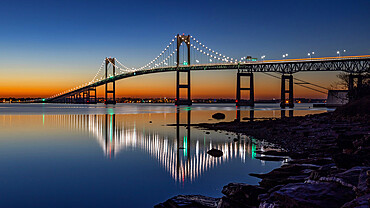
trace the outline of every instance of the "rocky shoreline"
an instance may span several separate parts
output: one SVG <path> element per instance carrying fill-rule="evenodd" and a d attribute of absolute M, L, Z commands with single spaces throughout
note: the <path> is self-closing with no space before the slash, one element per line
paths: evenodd
<path fill-rule="evenodd" d="M 262 179 L 257 186 L 239 183 L 231 183 L 225 186 L 221 192 L 225 195 L 221 198 L 214 198 L 197 195 L 178 195 L 154 207 L 213 207 L 222 208 L 231 207 L 235 208 L 250 207 L 270 208 L 277 207 L 341 207 L 345 208 L 360 207 L 370 207 L 370 128 L 369 99 L 336 110 L 334 113 L 327 113 L 307 116 L 249 122 L 224 122 L 213 124 L 199 124 L 198 127 L 211 130 L 223 130 L 252 136 L 265 141 L 280 145 L 286 152 L 259 152 L 264 156 L 289 156 L 292 160 L 286 164 L 265 174 L 249 174 Z"/>

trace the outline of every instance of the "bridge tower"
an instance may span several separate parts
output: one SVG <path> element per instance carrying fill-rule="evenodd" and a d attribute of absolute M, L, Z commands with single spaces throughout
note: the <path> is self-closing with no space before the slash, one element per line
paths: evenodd
<path fill-rule="evenodd" d="M 176 75 L 176 98 L 175 105 L 188 105 L 188 106 L 192 105 L 191 94 L 191 88 L 190 86 L 191 82 L 190 77 L 191 79 L 190 73 L 190 69 L 186 70 L 182 70 L 179 68 L 180 56 L 180 47 L 183 42 L 186 44 L 188 51 L 187 49 L 188 60 L 186 64 L 190 66 L 190 35 L 184 36 L 186 35 L 179 35 L 178 33 L 177 38 L 177 49 L 176 68 L 177 66 Z M 180 89 L 183 88 L 187 89 L 187 99 L 181 100 L 180 97 Z M 187 83 L 185 84 L 180 84 L 180 77 L 181 73 L 186 73 L 187 75 Z"/>
<path fill-rule="evenodd" d="M 105 104 L 116 104 L 115 95 L 115 79 L 112 78 L 115 76 L 115 58 L 106 58 L 105 61 L 105 79 L 108 80 L 105 85 Z M 108 68 L 109 64 L 112 64 L 113 70 L 112 74 L 109 78 L 108 72 Z M 112 89 L 109 89 L 109 83 L 112 83 Z M 112 94 L 112 99 L 109 99 L 108 95 L 111 94 Z"/>
<path fill-rule="evenodd" d="M 236 101 L 236 106 L 249 106 L 253 107 L 254 105 L 254 84 L 253 79 L 254 81 L 253 74 L 252 72 L 245 73 L 247 72 L 241 72 L 238 68 L 237 78 L 237 82 Z M 245 88 L 241 87 L 242 83 L 241 82 L 241 78 L 243 77 L 249 77 L 249 87 Z M 242 100 L 241 97 L 241 92 L 243 91 L 249 91 L 249 100 Z"/>
<path fill-rule="evenodd" d="M 292 74 L 288 75 L 284 75 L 283 73 L 281 80 L 281 101 L 280 106 L 281 108 L 285 108 L 287 105 L 289 108 L 293 108 L 294 106 L 293 88 L 293 76 Z M 286 86 L 286 80 L 288 80 L 288 89 L 287 91 L 285 84 Z M 287 101 L 286 99 L 286 94 L 289 93 L 289 97 Z"/>

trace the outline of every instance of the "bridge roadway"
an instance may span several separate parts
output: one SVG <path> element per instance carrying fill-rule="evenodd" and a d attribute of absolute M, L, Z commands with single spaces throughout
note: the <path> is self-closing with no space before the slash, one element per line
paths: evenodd
<path fill-rule="evenodd" d="M 197 65 L 181 66 L 177 68 L 176 66 L 162 67 L 145 70 L 130 72 L 110 77 L 82 87 L 52 98 L 46 99 L 45 102 L 52 102 L 71 95 L 88 90 L 88 89 L 104 85 L 109 82 L 115 81 L 135 76 L 163 72 L 169 72 L 178 70 L 182 71 L 221 70 L 237 70 L 240 72 L 277 72 L 283 74 L 290 74 L 298 72 L 311 71 L 342 71 L 350 73 L 359 73 L 370 72 L 370 55 L 363 55 L 361 56 L 352 56 L 330 57 L 299 59 L 270 60 L 262 61 L 231 63 L 200 64 Z"/>

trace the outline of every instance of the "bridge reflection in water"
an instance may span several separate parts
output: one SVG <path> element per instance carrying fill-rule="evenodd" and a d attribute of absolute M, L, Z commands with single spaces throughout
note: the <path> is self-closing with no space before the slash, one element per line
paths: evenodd
<path fill-rule="evenodd" d="M 146 120 L 147 125 L 137 124 L 132 120 L 125 119 L 127 115 L 105 114 L 107 115 L 53 115 L 49 117 L 55 123 L 59 126 L 65 125 L 71 129 L 83 132 L 88 132 L 97 139 L 107 158 L 111 159 L 118 155 L 119 152 L 127 150 L 137 150 L 145 152 L 158 161 L 159 165 L 165 169 L 175 181 L 182 183 L 186 181 L 193 181 L 207 171 L 214 168 L 219 165 L 237 159 L 245 162 L 247 157 L 254 158 L 256 149 L 263 148 L 260 142 L 244 135 L 228 135 L 224 133 L 216 133 L 212 132 L 209 136 L 205 131 L 190 128 L 191 120 L 191 109 L 183 111 L 177 110 L 176 119 L 175 130 L 170 126 L 166 126 L 160 125 L 162 129 L 158 128 L 151 128 L 149 121 Z M 223 156 L 218 158 L 208 155 L 207 151 L 212 148 L 216 148 L 223 151 Z M 195 132 L 194 137 L 191 136 L 191 132 Z M 235 143 L 234 139 L 238 139 Z"/>

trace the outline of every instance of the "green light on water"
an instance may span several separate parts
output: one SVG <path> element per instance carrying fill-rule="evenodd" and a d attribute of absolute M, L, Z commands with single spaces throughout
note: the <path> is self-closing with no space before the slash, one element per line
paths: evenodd
<path fill-rule="evenodd" d="M 113 128 L 112 124 L 113 126 L 113 116 L 111 113 L 111 117 L 110 121 L 111 119 L 110 126 L 110 142 L 112 142 L 112 138 Z"/>
<path fill-rule="evenodd" d="M 191 107 L 187 107 L 183 109 L 186 111 L 190 111 L 191 109 Z"/>
<path fill-rule="evenodd" d="M 46 99 L 42 99 L 43 103 L 45 100 Z"/>
<path fill-rule="evenodd" d="M 183 141 L 184 149 L 184 157 L 188 156 L 187 155 L 187 138 L 188 137 L 184 136 L 184 143 Z"/>
<path fill-rule="evenodd" d="M 43 126 L 45 122 L 45 115 L 43 113 Z"/>
<path fill-rule="evenodd" d="M 256 146 L 253 142 L 252 144 L 251 156 L 253 160 L 254 158 L 255 160 L 256 154 Z"/>
<path fill-rule="evenodd" d="M 108 114 L 112 115 L 115 114 L 114 109 L 110 108 L 108 110 Z"/>

